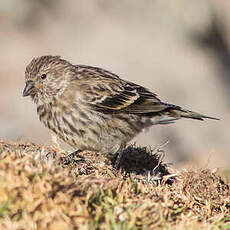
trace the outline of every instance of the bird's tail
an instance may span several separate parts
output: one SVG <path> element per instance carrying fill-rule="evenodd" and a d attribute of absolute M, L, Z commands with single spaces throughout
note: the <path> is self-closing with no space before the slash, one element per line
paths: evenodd
<path fill-rule="evenodd" d="M 219 120 L 218 118 L 212 117 L 197 113 L 198 112 L 194 112 L 189 110 L 180 110 L 182 111 L 177 111 L 182 118 L 188 118 L 192 119 L 201 120 L 208 119 Z"/>
<path fill-rule="evenodd" d="M 213 117 L 204 115 L 199 113 L 184 109 L 182 107 L 171 104 L 164 103 L 160 103 L 165 107 L 162 111 L 158 112 L 158 114 L 157 116 L 155 112 L 154 115 L 151 120 L 153 124 L 168 124 L 173 123 L 177 120 L 183 118 L 188 118 L 198 120 L 204 121 L 202 120 L 207 119 L 220 120 L 217 118 Z"/>
<path fill-rule="evenodd" d="M 172 113 L 172 116 L 179 118 L 188 118 L 192 119 L 201 120 L 208 119 L 219 120 L 219 119 L 214 117 L 208 116 L 195 112 L 181 108 L 181 107 L 169 104 L 168 110 L 171 115 Z"/>

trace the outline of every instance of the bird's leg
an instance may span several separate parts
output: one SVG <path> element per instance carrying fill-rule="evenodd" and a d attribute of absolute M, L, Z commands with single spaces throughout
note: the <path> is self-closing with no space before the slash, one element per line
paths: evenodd
<path fill-rule="evenodd" d="M 52 144 L 51 148 L 55 150 L 51 151 L 49 151 L 46 155 L 47 160 L 50 156 L 52 159 L 53 159 L 57 157 L 57 155 L 58 157 L 60 153 L 64 151 L 61 149 L 61 148 L 56 135 L 52 134 L 51 135 L 51 139 L 53 144 Z"/>
<path fill-rule="evenodd" d="M 74 158 L 81 158 L 81 160 L 84 160 L 84 157 L 78 154 L 83 151 L 79 149 L 79 150 L 73 152 L 69 154 L 65 157 L 61 157 L 61 160 L 63 164 L 67 165 L 71 163 L 71 162 L 75 162 L 78 161 Z"/>
<path fill-rule="evenodd" d="M 113 171 L 115 171 L 119 169 L 122 157 L 122 156 L 124 152 L 125 151 L 121 150 L 119 151 L 118 151 L 114 166 L 113 167 Z"/>
<path fill-rule="evenodd" d="M 61 148 L 57 138 L 57 135 L 56 135 L 52 133 L 51 135 L 51 139 L 53 143 L 53 147 L 59 151 L 59 152 L 63 151 Z"/>

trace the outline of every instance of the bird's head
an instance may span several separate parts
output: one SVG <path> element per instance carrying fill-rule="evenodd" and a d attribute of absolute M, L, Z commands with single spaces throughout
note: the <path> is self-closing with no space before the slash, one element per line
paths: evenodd
<path fill-rule="evenodd" d="M 62 94 L 66 88 L 68 83 L 68 70 L 72 65 L 68 62 L 60 58 L 60 56 L 43 56 L 36 58 L 32 59 L 32 60 L 26 68 L 25 75 L 25 81 L 26 85 L 23 92 L 23 96 L 30 96 L 36 104 L 40 103 L 45 104 L 50 102 L 53 98 L 58 96 Z"/>

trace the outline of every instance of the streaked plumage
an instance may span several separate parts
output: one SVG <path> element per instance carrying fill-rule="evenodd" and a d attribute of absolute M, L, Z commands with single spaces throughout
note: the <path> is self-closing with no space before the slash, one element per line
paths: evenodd
<path fill-rule="evenodd" d="M 127 143 L 145 128 L 158 124 L 166 124 L 171 123 L 180 118 L 190 118 L 200 120 L 205 118 L 216 119 L 187 110 L 175 105 L 164 103 L 153 93 L 141 86 L 121 79 L 116 75 L 103 69 L 95 67 L 80 65 L 73 65 L 58 56 L 43 56 L 32 60 L 30 64 L 27 66 L 25 74 L 26 86 L 23 93 L 24 97 L 30 95 L 32 99 L 37 105 L 37 112 L 41 121 L 59 137 L 67 143 L 76 149 L 98 151 L 102 153 L 115 153 L 125 147 Z"/>

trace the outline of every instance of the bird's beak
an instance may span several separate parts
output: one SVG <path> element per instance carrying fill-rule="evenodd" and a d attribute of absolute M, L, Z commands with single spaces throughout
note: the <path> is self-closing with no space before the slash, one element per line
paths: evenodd
<path fill-rule="evenodd" d="M 29 96 L 34 88 L 34 85 L 32 81 L 28 81 L 27 80 L 26 85 L 23 91 L 23 97 L 28 96 Z"/>

